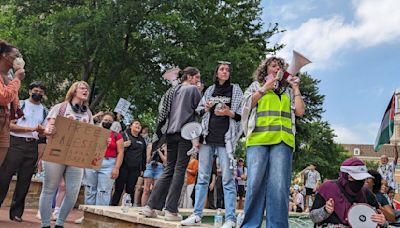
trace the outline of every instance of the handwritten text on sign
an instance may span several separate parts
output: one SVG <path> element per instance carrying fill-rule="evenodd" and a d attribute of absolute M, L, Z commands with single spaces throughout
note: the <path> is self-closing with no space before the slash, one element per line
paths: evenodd
<path fill-rule="evenodd" d="M 66 118 L 58 116 L 55 123 L 56 129 L 56 134 L 50 137 L 43 156 L 43 160 L 63 164 L 79 167 L 86 168 L 99 169 L 107 147 L 107 139 L 109 138 L 110 132 L 103 128 L 98 127 L 94 125 L 80 122 Z"/>

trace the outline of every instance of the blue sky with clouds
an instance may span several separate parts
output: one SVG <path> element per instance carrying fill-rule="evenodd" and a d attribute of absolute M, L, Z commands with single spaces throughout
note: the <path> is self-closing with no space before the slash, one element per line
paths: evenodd
<path fill-rule="evenodd" d="M 295 49 L 310 59 L 313 63 L 304 67 L 303 71 L 310 73 L 313 77 L 321 80 L 320 87 L 320 93 L 326 95 L 324 106 L 325 112 L 323 116 L 331 125 L 337 135 L 336 142 L 344 143 L 374 144 L 376 135 L 385 109 L 394 90 L 400 87 L 400 0 L 274 0 L 262 0 L 263 9 L 262 19 L 266 26 L 270 23 L 279 23 L 281 29 L 287 29 L 284 33 L 273 36 L 271 42 L 285 43 L 286 47 L 276 54 L 291 60 L 291 51 Z"/>

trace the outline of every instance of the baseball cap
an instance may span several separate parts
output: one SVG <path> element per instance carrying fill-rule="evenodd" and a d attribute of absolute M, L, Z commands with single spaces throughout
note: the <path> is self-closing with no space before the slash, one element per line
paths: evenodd
<path fill-rule="evenodd" d="M 346 159 L 342 164 L 340 168 L 340 171 L 348 174 L 353 178 L 356 180 L 363 180 L 369 178 L 373 178 L 373 176 L 369 174 L 367 168 L 363 162 L 359 159 L 354 157 L 352 158 Z"/>

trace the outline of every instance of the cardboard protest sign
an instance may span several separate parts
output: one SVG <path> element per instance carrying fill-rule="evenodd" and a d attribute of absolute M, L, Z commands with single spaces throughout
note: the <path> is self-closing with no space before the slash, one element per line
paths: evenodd
<path fill-rule="evenodd" d="M 120 98 L 118 102 L 116 108 L 115 106 L 114 112 L 118 113 L 124 116 L 126 116 L 126 114 L 129 110 L 130 105 L 131 103 L 123 98 Z"/>
<path fill-rule="evenodd" d="M 107 141 L 110 135 L 110 131 L 92 124 L 84 123 L 69 119 L 64 117 L 58 116 L 55 121 L 56 130 L 56 134 L 49 138 L 43 157 L 43 160 L 51 162 L 74 166 L 83 168 L 100 169 L 102 162 L 107 146 Z"/>

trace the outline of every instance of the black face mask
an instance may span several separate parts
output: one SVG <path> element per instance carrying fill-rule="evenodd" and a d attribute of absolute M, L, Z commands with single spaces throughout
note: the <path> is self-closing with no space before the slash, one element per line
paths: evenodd
<path fill-rule="evenodd" d="M 43 96 L 43 95 L 35 93 L 32 93 L 31 97 L 34 101 L 38 102 L 42 100 Z"/>
<path fill-rule="evenodd" d="M 102 127 L 108 129 L 110 129 L 112 125 L 112 123 L 110 122 L 102 122 Z"/>
<path fill-rule="evenodd" d="M 349 181 L 348 183 L 349 187 L 353 193 L 358 193 L 360 191 L 364 184 L 364 180 L 359 180 L 357 181 Z"/>

